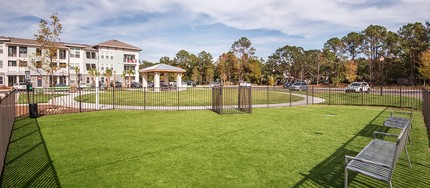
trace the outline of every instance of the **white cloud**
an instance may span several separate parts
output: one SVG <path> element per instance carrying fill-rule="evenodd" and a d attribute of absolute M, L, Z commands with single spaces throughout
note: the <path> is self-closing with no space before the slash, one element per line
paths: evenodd
<path fill-rule="evenodd" d="M 170 56 L 182 49 L 193 51 L 207 50 L 216 58 L 218 52 L 228 50 L 236 36 L 247 36 L 252 35 L 251 41 L 262 49 L 257 49 L 257 53 L 262 52 L 267 53 L 287 44 L 300 46 L 305 45 L 313 47 L 324 45 L 320 42 L 331 37 L 351 31 L 360 31 L 372 23 L 385 26 L 389 29 L 395 31 L 404 24 L 417 21 L 426 21 L 430 16 L 430 0 L 399 0 L 395 1 L 383 0 L 267 0 L 219 0 L 215 1 L 187 0 L 101 0 L 88 1 L 84 0 L 65 1 L 47 0 L 35 2 L 31 0 L 9 1 L 2 0 L 0 4 L 0 35 L 5 35 L 32 38 L 32 34 L 37 31 L 37 23 L 32 24 L 24 21 L 27 17 L 48 19 L 53 12 L 58 12 L 64 27 L 63 39 L 73 42 L 96 43 L 115 38 L 137 45 L 144 49 L 142 57 L 155 55 L 144 54 L 145 51 L 157 55 Z M 257 36 L 250 34 L 252 30 L 278 31 L 278 35 L 264 34 Z M 200 28 L 209 25 L 219 25 L 223 27 L 212 28 L 204 33 L 197 33 Z M 271 54 L 260 54 L 262 56 Z"/>

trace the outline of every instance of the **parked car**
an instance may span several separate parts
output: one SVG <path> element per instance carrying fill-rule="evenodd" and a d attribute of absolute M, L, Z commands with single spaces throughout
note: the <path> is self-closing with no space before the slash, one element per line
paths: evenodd
<path fill-rule="evenodd" d="M 251 83 L 243 82 L 242 82 L 238 85 L 243 86 L 251 86 Z"/>
<path fill-rule="evenodd" d="M 211 87 L 219 86 L 221 84 L 218 82 L 212 82 L 212 83 L 208 85 Z"/>
<path fill-rule="evenodd" d="M 370 91 L 370 87 L 368 83 L 366 82 L 354 82 L 352 83 L 346 87 L 345 91 L 346 93 L 351 92 L 364 92 L 362 91 L 369 93 Z"/>
<path fill-rule="evenodd" d="M 154 87 L 154 83 L 152 82 L 148 82 L 147 87 L 149 88 L 153 88 Z"/>
<path fill-rule="evenodd" d="M 131 87 L 136 88 L 142 88 L 142 84 L 141 84 L 138 82 L 132 82 L 131 85 Z"/>
<path fill-rule="evenodd" d="M 284 88 L 288 88 L 293 84 L 290 82 L 285 82 L 283 85 Z"/>
<path fill-rule="evenodd" d="M 89 88 L 89 86 L 85 83 L 80 83 L 78 86 L 78 88 L 82 88 L 81 89 L 85 88 Z"/>
<path fill-rule="evenodd" d="M 17 91 L 22 90 L 26 90 L 27 87 L 26 82 L 17 82 L 19 83 L 14 83 L 13 85 L 13 89 L 15 90 L 19 90 Z"/>
<path fill-rule="evenodd" d="M 119 81 L 114 82 L 116 83 L 112 82 L 110 83 L 110 87 L 118 87 L 122 87 L 122 83 Z M 115 86 L 114 85 L 115 83 Z"/>
<path fill-rule="evenodd" d="M 187 80 L 186 85 L 189 86 L 195 87 L 197 85 L 192 81 L 188 81 Z"/>
<path fill-rule="evenodd" d="M 54 88 L 53 87 L 54 91 L 60 92 L 63 91 L 69 91 L 70 89 L 70 87 L 66 84 L 62 83 L 64 84 L 59 83 L 61 84 L 56 84 Z"/>
<path fill-rule="evenodd" d="M 309 89 L 308 88 L 308 85 L 304 82 L 296 82 L 291 85 L 289 87 L 290 90 L 296 90 L 300 91 Z"/>

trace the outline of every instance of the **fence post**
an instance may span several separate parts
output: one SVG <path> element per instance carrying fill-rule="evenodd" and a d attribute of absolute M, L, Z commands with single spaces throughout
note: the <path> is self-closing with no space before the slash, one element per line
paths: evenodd
<path fill-rule="evenodd" d="M 331 104 L 331 86 L 329 86 L 329 99 L 328 102 L 330 106 Z"/>
<path fill-rule="evenodd" d="M 144 110 L 146 110 L 146 93 L 147 87 L 144 87 L 144 100 L 143 98 L 144 102 L 143 100 L 144 104 L 143 103 L 144 106 Z"/>
<path fill-rule="evenodd" d="M 79 92 L 79 111 L 81 114 L 82 110 L 82 97 L 81 99 L 82 91 L 81 93 L 82 87 L 80 87 L 78 88 Z"/>
<path fill-rule="evenodd" d="M 179 111 L 180 107 L 179 104 L 180 106 L 179 101 L 180 101 L 179 98 L 179 87 L 175 87 L 177 88 L 177 102 L 178 106 L 177 106 Z"/>
<path fill-rule="evenodd" d="M 306 105 L 308 105 L 309 94 L 308 93 L 308 89 L 306 89 Z"/>
<path fill-rule="evenodd" d="M 267 92 L 267 98 L 266 96 L 267 100 L 267 108 L 269 108 L 269 84 L 266 89 L 268 90 L 266 90 Z"/>
<path fill-rule="evenodd" d="M 364 92 L 362 90 L 361 94 L 362 98 L 361 96 L 361 106 L 365 105 L 364 104 Z"/>
<path fill-rule="evenodd" d="M 314 98 L 315 96 L 314 91 L 314 87 L 312 87 L 312 104 L 314 104 Z"/>
<path fill-rule="evenodd" d="M 289 96 L 290 100 L 289 98 L 290 106 L 292 106 L 292 93 L 290 88 L 289 91 Z"/>
<path fill-rule="evenodd" d="M 400 97 L 399 101 L 400 99 L 400 104 L 399 105 L 401 109 L 402 106 L 402 89 L 400 85 Z"/>

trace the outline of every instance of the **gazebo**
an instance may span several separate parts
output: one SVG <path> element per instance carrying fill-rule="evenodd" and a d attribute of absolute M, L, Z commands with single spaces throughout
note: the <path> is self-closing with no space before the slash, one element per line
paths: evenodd
<path fill-rule="evenodd" d="M 143 74 L 142 75 L 142 83 L 143 87 L 147 87 L 148 85 L 147 81 L 149 72 L 150 73 L 154 73 L 154 89 L 155 91 L 159 91 L 160 85 L 160 77 L 161 73 L 164 73 L 164 84 L 169 84 L 169 76 L 168 78 L 169 73 L 173 73 L 176 74 L 176 86 L 180 88 L 181 87 L 182 79 L 182 73 L 186 72 L 186 70 L 176 67 L 164 64 L 158 64 L 156 65 L 139 70 L 139 73 Z"/>

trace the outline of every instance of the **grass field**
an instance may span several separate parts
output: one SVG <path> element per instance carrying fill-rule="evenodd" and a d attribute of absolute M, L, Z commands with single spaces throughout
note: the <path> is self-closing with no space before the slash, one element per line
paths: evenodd
<path fill-rule="evenodd" d="M 284 108 L 254 109 L 252 114 L 218 115 L 210 111 L 105 111 L 40 117 L 36 119 L 18 119 L 14 128 L 1 187 L 53 187 L 57 186 L 66 187 L 342 187 L 344 155 L 355 155 L 371 140 L 373 131 L 385 131 L 381 125 L 384 119 L 389 116 L 390 109 L 373 107 L 327 106 L 316 105 Z M 410 134 L 414 145 L 408 145 L 413 168 L 409 169 L 403 153 L 396 167 L 393 182 L 394 187 L 428 187 L 430 183 L 430 160 L 429 143 L 421 114 L 418 110 L 414 115 L 414 131 Z M 384 183 L 356 174 L 350 174 L 350 187 L 385 187 Z M 393 133 L 399 130 L 388 130 Z"/>
<path fill-rule="evenodd" d="M 112 104 L 112 101 L 115 100 L 115 104 L 133 106 L 186 106 L 208 106 L 212 105 L 212 90 L 209 88 L 198 88 L 196 89 L 190 89 L 182 91 L 151 92 L 144 92 L 141 90 L 116 90 L 114 97 L 112 90 L 105 91 L 100 93 L 100 104 Z M 288 94 L 270 90 L 268 94 L 264 87 L 263 89 L 252 89 L 252 98 L 253 104 L 268 104 L 289 103 L 290 101 L 290 95 Z M 224 88 L 224 99 L 226 105 L 237 103 L 237 88 Z M 82 101 L 88 103 L 95 103 L 96 94 L 84 94 L 82 97 Z M 302 100 L 305 98 L 292 95 L 291 97 L 291 102 Z M 79 97 L 75 97 L 75 101 L 79 101 Z"/>
<path fill-rule="evenodd" d="M 19 96 L 19 98 L 17 102 L 19 104 L 28 104 L 28 97 L 30 97 L 30 103 L 33 103 L 33 96 L 34 98 L 34 103 L 46 103 L 53 98 L 61 96 L 64 96 L 64 94 L 31 94 L 27 95 L 26 93 L 20 93 Z"/>

